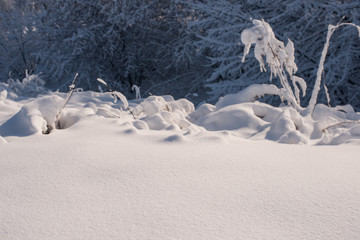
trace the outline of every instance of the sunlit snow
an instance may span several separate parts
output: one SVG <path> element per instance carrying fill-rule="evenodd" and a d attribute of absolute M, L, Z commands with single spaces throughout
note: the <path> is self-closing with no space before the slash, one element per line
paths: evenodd
<path fill-rule="evenodd" d="M 332 108 L 318 104 L 311 119 L 300 115 L 291 106 L 275 107 L 259 102 L 241 101 L 259 93 L 254 90 L 245 90 L 239 94 L 226 96 L 215 105 L 207 104 L 195 108 L 193 104 L 185 99 L 174 100 L 171 96 L 151 96 L 138 102 L 129 100 L 129 108 L 137 119 L 108 93 L 75 92 L 62 112 L 58 122 L 54 123 L 55 117 L 66 95 L 62 93 L 50 93 L 33 98 L 15 98 L 13 94 L 9 94 L 3 85 L 0 101 L 0 213 L 0 238 L 4 240 L 19 239 L 241 239 L 357 239 L 360 234 L 360 160 L 360 130 L 358 122 L 360 117 L 350 106 Z M 43 134 L 52 123 L 55 127 L 48 135 Z"/>

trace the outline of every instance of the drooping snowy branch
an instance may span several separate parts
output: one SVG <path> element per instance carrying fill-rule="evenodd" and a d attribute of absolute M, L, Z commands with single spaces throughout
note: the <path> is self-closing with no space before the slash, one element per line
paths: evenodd
<path fill-rule="evenodd" d="M 270 25 L 263 20 L 253 20 L 254 27 L 243 30 L 241 34 L 241 41 L 245 46 L 242 60 L 244 63 L 245 58 L 248 54 L 253 43 L 255 45 L 254 50 L 255 57 L 259 63 L 261 71 L 266 71 L 266 65 L 268 66 L 271 72 L 271 77 L 278 77 L 283 88 L 282 91 L 283 92 L 282 97 L 295 107 L 297 110 L 301 110 L 300 104 L 299 89 L 296 83 L 300 85 L 302 92 L 305 93 L 306 89 L 306 83 L 302 78 L 292 75 L 295 74 L 298 68 L 295 62 L 294 51 L 294 44 L 289 38 L 286 47 L 284 43 L 277 39 Z M 287 75 L 291 77 L 295 94 L 294 94 L 288 79 Z"/>

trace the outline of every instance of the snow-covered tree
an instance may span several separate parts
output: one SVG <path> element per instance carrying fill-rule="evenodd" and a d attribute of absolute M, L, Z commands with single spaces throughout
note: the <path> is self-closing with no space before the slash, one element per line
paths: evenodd
<path fill-rule="evenodd" d="M 194 1 L 190 3 L 195 10 L 197 19 L 190 25 L 192 30 L 197 33 L 199 40 L 195 43 L 211 61 L 213 72 L 206 78 L 207 86 L 211 88 L 209 101 L 214 101 L 220 96 L 232 92 L 236 92 L 252 83 L 265 83 L 270 77 L 268 73 L 259 73 L 256 58 L 249 58 L 245 65 L 241 63 L 243 45 L 239 44 L 241 31 L 250 26 L 251 22 L 250 18 L 257 19 L 263 19 L 271 25 L 279 39 L 285 42 L 289 37 L 294 42 L 298 69 L 298 75 L 306 80 L 311 87 L 315 82 L 318 63 L 326 38 L 327 26 L 331 24 L 336 25 L 339 21 L 346 22 L 352 22 L 359 25 L 360 4 L 355 1 L 327 1 L 323 0 L 317 1 L 283 0 L 268 1 L 260 0 L 242 1 L 221 0 L 214 2 Z M 331 97 L 331 105 L 350 103 L 360 110 L 360 84 L 358 76 L 360 67 L 359 54 L 360 56 L 359 40 L 353 37 L 356 31 L 350 27 L 338 31 L 334 35 L 328 52 L 329 56 L 325 64 L 324 78 Z M 326 102 L 325 92 L 321 90 L 319 97 L 320 102 Z M 309 99 L 309 93 L 302 103 L 306 104 Z M 309 87 L 308 91 L 313 90 Z"/>
<path fill-rule="evenodd" d="M 251 46 L 255 45 L 254 51 L 255 59 L 259 62 L 261 72 L 270 70 L 271 76 L 274 76 L 278 78 L 282 87 L 278 89 L 273 85 L 261 85 L 255 93 L 258 96 L 264 95 L 271 89 L 276 89 L 270 94 L 280 96 L 282 101 L 286 101 L 300 113 L 304 116 L 312 115 L 318 100 L 318 96 L 321 84 L 324 80 L 322 76 L 324 69 L 324 65 L 331 38 L 337 28 L 344 26 L 352 26 L 356 28 L 360 38 L 360 27 L 352 23 L 340 23 L 336 25 L 329 25 L 325 44 L 321 56 L 310 100 L 307 108 L 305 109 L 300 106 L 300 99 L 299 95 L 300 91 L 298 85 L 300 86 L 304 97 L 307 86 L 304 80 L 294 75 L 297 71 L 297 66 L 295 62 L 294 51 L 295 51 L 293 42 L 289 39 L 287 45 L 277 39 L 270 25 L 263 20 L 253 20 L 254 27 L 246 29 L 245 28 L 241 34 L 241 41 L 245 46 L 242 60 L 244 63 L 245 57 L 249 54 Z M 326 95 L 328 102 L 329 102 L 330 97 L 327 89 L 324 83 Z M 290 85 L 289 78 L 292 82 L 292 86 Z"/>
<path fill-rule="evenodd" d="M 37 35 L 34 20 L 35 11 L 34 6 L 30 4 L 30 1 L 22 0 L 24 1 L 2 1 L 0 5 L 0 79 L 6 81 L 10 72 L 12 77 L 13 76 L 21 79 L 25 77 L 26 71 L 31 73 L 35 70 L 36 62 L 36 57 L 33 53 L 39 50 L 39 46 L 37 44 Z"/>
<path fill-rule="evenodd" d="M 191 36 L 187 30 L 188 20 L 185 18 L 189 15 L 181 3 L 175 0 L 171 1 L 156 0 L 152 1 L 143 0 L 125 1 L 74 0 L 70 1 L 50 1 L 44 11 L 45 24 L 39 27 L 44 42 L 47 47 L 43 49 L 39 55 L 42 62 L 41 70 L 46 76 L 51 86 L 66 87 L 71 79 L 74 72 L 79 72 L 80 84 L 86 89 L 97 89 L 95 78 L 100 77 L 104 79 L 115 88 L 127 93 L 133 85 L 141 86 L 145 94 L 151 93 L 156 94 L 163 94 L 180 90 L 179 94 L 183 96 L 193 87 L 192 76 L 199 76 L 199 69 L 203 68 L 196 55 L 196 50 L 192 44 Z"/>
<path fill-rule="evenodd" d="M 41 73 L 49 88 L 66 90 L 75 73 L 79 71 L 79 85 L 85 89 L 97 89 L 96 78 L 100 77 L 125 94 L 135 97 L 135 93 L 130 92 L 133 85 L 141 86 L 144 98 L 149 94 L 172 94 L 176 97 L 193 97 L 205 86 L 210 89 L 207 97 L 203 94 L 190 100 L 197 102 L 205 99 L 213 103 L 220 96 L 230 93 L 237 92 L 253 83 L 266 83 L 270 77 L 269 73 L 260 72 L 256 59 L 250 56 L 244 64 L 241 60 L 244 46 L 240 40 L 240 33 L 251 26 L 251 19 L 263 19 L 271 25 L 279 41 L 286 42 L 289 37 L 294 42 L 298 69 L 298 76 L 306 80 L 309 86 L 313 86 L 316 76 L 318 62 L 326 36 L 327 25 L 341 22 L 352 22 L 359 25 L 360 4 L 356 1 L 266 0 L 246 0 L 242 1 L 226 0 L 209 1 L 197 0 L 71 0 L 67 1 L 57 0 L 2 0 L 0 4 L 0 73 L 1 81 L 7 81 L 10 70 L 13 78 L 24 79 L 26 69 L 31 73 Z M 333 34 L 324 68 L 324 77 L 332 105 L 349 103 L 360 110 L 360 84 L 358 76 L 360 72 L 360 41 L 353 36 L 357 31 L 350 27 L 344 27 Z M 320 101 L 327 103 L 323 85 L 319 95 Z M 308 93 L 302 102 L 305 106 L 309 100 Z M 265 100 L 279 103 L 279 97 Z"/>

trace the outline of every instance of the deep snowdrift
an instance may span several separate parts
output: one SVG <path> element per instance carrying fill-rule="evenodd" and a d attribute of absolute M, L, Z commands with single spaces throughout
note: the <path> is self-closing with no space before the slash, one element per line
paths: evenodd
<path fill-rule="evenodd" d="M 221 239 L 319 239 L 357 240 L 360 233 L 360 202 L 359 147 L 351 145 L 333 146 L 284 145 L 266 141 L 256 141 L 232 139 L 206 134 L 190 141 L 171 131 L 160 131 L 150 132 L 138 131 L 130 124 L 121 125 L 121 120 L 91 116 L 67 129 L 56 131 L 49 135 L 34 135 L 28 138 L 8 137 L 9 143 L 1 145 L 0 218 L 0 236 L 2 240 L 19 239 L 39 240 L 44 239 Z"/>
<path fill-rule="evenodd" d="M 152 96 L 142 100 L 139 104 L 129 100 L 130 108 L 136 118 L 109 94 L 90 92 L 75 92 L 57 122 L 53 123 L 66 94 L 52 93 L 35 98 L 21 99 L 3 89 L 0 95 L 0 239 L 178 239 L 339 239 L 356 240 L 360 234 L 360 179 L 359 170 L 360 138 L 359 113 L 354 112 L 350 106 L 333 108 L 318 104 L 312 118 L 302 117 L 293 109 L 285 106 L 277 108 L 260 102 L 243 102 L 243 93 L 227 96 L 215 105 L 205 104 L 195 109 L 192 103 L 184 99 L 175 100 L 170 96 Z M 43 134 L 50 125 L 58 126 L 47 135 Z M 340 146 L 313 146 L 319 144 L 343 144 Z M 275 142 L 300 144 L 279 144 Z"/>

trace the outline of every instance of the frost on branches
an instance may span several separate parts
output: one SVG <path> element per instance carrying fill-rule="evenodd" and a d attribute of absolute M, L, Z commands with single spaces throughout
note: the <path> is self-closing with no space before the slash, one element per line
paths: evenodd
<path fill-rule="evenodd" d="M 298 69 L 295 62 L 294 51 L 294 43 L 289 38 L 287 45 L 277 39 L 269 24 L 262 20 L 253 20 L 254 26 L 243 31 L 241 35 L 241 42 L 245 45 L 243 59 L 242 57 L 242 62 L 244 62 L 246 56 L 249 52 L 252 44 L 256 44 L 254 49 L 255 57 L 259 63 L 261 71 L 266 71 L 266 68 L 263 57 L 271 72 L 271 79 L 274 76 L 279 78 L 282 88 L 280 92 L 280 96 L 282 99 L 287 101 L 298 110 L 301 110 L 300 101 L 300 91 L 297 85 L 298 83 L 304 96 L 306 91 L 306 84 L 303 79 L 294 75 Z M 294 91 L 294 93 L 288 80 L 288 76 L 290 77 Z"/>
<path fill-rule="evenodd" d="M 338 27 L 349 25 L 357 28 L 360 37 L 360 27 L 352 23 L 340 23 L 335 26 L 329 25 L 325 44 L 320 59 L 315 82 L 308 108 L 304 109 L 300 106 L 300 91 L 298 85 L 299 85 L 304 97 L 307 85 L 303 79 L 294 75 L 298 69 L 295 62 L 294 51 L 295 51 L 293 42 L 289 39 L 287 45 L 277 39 L 269 24 L 262 20 L 253 20 L 254 26 L 248 29 L 243 30 L 241 36 L 241 40 L 245 47 L 242 62 L 244 62 L 246 56 L 249 52 L 252 44 L 255 44 L 254 53 L 255 57 L 259 63 L 261 72 L 266 70 L 264 59 L 271 72 L 271 78 L 274 76 L 279 78 L 282 88 L 279 95 L 282 99 L 287 101 L 297 110 L 305 116 L 313 113 L 316 104 L 324 70 L 324 65 L 330 42 L 331 36 Z M 324 87 L 326 91 L 326 95 L 329 103 L 330 98 L 324 82 Z M 288 75 L 292 82 L 292 87 L 288 80 Z"/>

